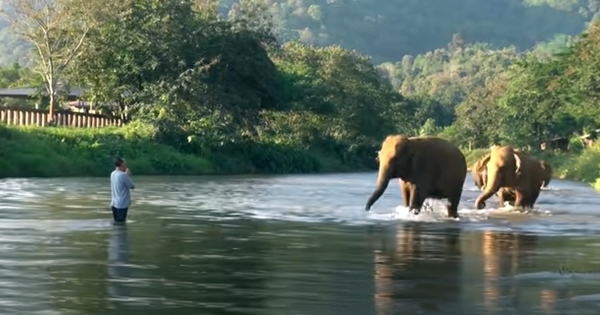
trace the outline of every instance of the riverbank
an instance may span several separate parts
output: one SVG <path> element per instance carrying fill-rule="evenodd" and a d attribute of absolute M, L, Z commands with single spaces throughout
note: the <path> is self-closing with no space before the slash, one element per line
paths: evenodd
<path fill-rule="evenodd" d="M 376 170 L 376 162 L 373 156 L 348 156 L 348 150 L 335 150 L 342 153 L 299 149 L 273 143 L 258 143 L 254 142 L 236 143 L 209 148 L 191 149 L 195 154 L 183 152 L 171 146 L 157 143 L 148 130 L 144 130 L 140 125 L 131 124 L 126 127 L 94 129 L 54 128 L 0 126 L 0 177 L 53 177 L 106 176 L 112 169 L 112 159 L 117 155 L 124 157 L 136 175 L 204 175 L 227 174 L 254 174 L 317 173 Z"/>
<path fill-rule="evenodd" d="M 206 149 L 200 154 L 193 154 L 182 152 L 171 146 L 155 142 L 149 133 L 137 126 L 122 128 L 83 129 L 0 126 L 0 177 L 50 177 L 105 176 L 112 168 L 112 158 L 117 155 L 125 157 L 136 175 L 208 175 L 231 174 L 275 174 L 349 172 L 376 170 L 375 152 L 366 151 L 352 155 L 346 150 L 325 151 L 296 149 L 272 143 L 238 143 L 210 150 Z M 554 169 L 555 177 L 582 181 L 600 189 L 600 145 L 586 150 L 579 150 L 575 153 L 566 153 L 538 154 L 537 156 L 550 162 Z M 463 151 L 469 166 L 476 160 L 490 151 L 486 149 Z"/>

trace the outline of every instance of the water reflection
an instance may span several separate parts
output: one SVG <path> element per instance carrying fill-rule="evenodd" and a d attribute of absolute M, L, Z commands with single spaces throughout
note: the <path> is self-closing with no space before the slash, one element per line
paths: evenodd
<path fill-rule="evenodd" d="M 540 293 L 540 307 L 544 313 L 545 314 L 549 315 L 554 313 L 555 304 L 557 299 L 557 295 L 555 291 L 553 290 L 547 289 L 543 289 Z"/>
<path fill-rule="evenodd" d="M 126 225 L 113 225 L 108 247 L 108 256 L 107 271 L 108 277 L 107 281 L 108 287 L 108 293 L 112 308 L 118 308 L 122 305 L 121 301 L 125 301 L 129 298 L 130 293 L 126 284 L 130 275 L 130 271 L 128 265 L 128 233 Z"/>
<path fill-rule="evenodd" d="M 417 223 L 404 225 L 396 230 L 391 237 L 384 237 L 381 249 L 375 252 L 375 291 L 374 295 L 375 307 L 378 315 L 395 314 L 399 312 L 415 313 L 426 312 L 437 312 L 451 308 L 457 308 L 461 293 L 460 280 L 461 276 L 461 252 L 459 240 L 459 229 L 446 229 L 438 231 L 425 231 L 426 224 Z"/>
<path fill-rule="evenodd" d="M 417 223 L 402 226 L 392 232 L 381 236 L 380 246 L 374 246 L 374 311 L 379 315 L 402 313 L 406 312 L 411 313 L 435 312 L 445 314 L 452 314 L 469 309 L 474 314 L 502 314 L 533 309 L 535 314 L 559 314 L 558 310 L 565 307 L 564 301 L 573 295 L 567 286 L 548 287 L 548 283 L 531 284 L 522 282 L 519 276 L 532 270 L 540 270 L 538 253 L 539 237 L 531 234 L 486 232 L 480 233 L 471 233 L 452 228 L 433 228 L 428 224 Z"/>
<path fill-rule="evenodd" d="M 482 238 L 481 250 L 483 257 L 483 303 L 487 312 L 493 314 L 515 307 L 515 303 L 520 303 L 515 298 L 518 294 L 519 289 L 516 281 L 511 281 L 506 284 L 500 284 L 499 280 L 503 278 L 511 278 L 518 274 L 520 262 L 526 259 L 527 253 L 535 249 L 537 237 L 533 235 L 514 233 L 494 233 L 487 231 L 482 233 L 481 240 Z"/>
<path fill-rule="evenodd" d="M 256 178 L 141 178 L 135 201 L 136 220 L 126 226 L 109 226 L 105 206 L 109 197 L 105 179 L 15 180 L 0 181 L 0 245 L 3 249 L 0 266 L 3 277 L 0 286 L 0 314 L 20 314 L 145 314 L 235 314 L 288 315 L 315 314 L 382 315 L 403 313 L 472 314 L 596 314 L 600 299 L 598 285 L 600 262 L 597 258 L 600 245 L 595 235 L 600 227 L 587 212 L 596 211 L 600 199 L 588 186 L 583 188 L 559 181 L 555 182 L 566 190 L 545 191 L 541 205 L 567 212 L 547 217 L 529 216 L 526 221 L 500 217 L 480 220 L 481 215 L 466 216 L 458 222 L 417 222 L 374 220 L 359 207 L 364 201 L 364 192 L 372 182 L 372 175 L 297 176 Z M 397 191 L 390 190 L 393 196 L 382 201 L 381 212 L 394 209 L 398 202 Z M 568 276 L 555 272 L 564 261 L 569 269 L 591 272 Z M 470 205 L 478 193 L 466 191 L 464 197 Z"/>

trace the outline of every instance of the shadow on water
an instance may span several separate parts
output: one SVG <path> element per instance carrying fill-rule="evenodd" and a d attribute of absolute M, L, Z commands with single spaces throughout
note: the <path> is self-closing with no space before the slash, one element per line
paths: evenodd
<path fill-rule="evenodd" d="M 127 226 L 112 225 L 106 179 L 36 179 L 0 180 L 0 314 L 20 314 L 174 314 L 181 315 L 204 314 L 326 315 L 343 314 L 353 315 L 422 314 L 596 314 L 600 306 L 600 242 L 594 234 L 600 233 L 597 216 L 600 195 L 585 186 L 557 180 L 540 197 L 540 208 L 551 213 L 547 215 L 516 215 L 491 209 L 479 213 L 471 207 L 478 192 L 473 191 L 468 178 L 461 204 L 461 220 L 450 222 L 431 214 L 428 220 L 392 214 L 400 212 L 398 190 L 390 188 L 378 203 L 374 213 L 366 213 L 362 207 L 373 185 L 373 174 L 301 176 L 177 178 L 138 178 Z"/>

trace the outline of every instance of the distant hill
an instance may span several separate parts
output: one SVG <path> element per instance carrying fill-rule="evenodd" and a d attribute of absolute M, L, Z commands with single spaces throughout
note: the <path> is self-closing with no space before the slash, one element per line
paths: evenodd
<path fill-rule="evenodd" d="M 9 30 L 8 26 L 8 22 L 0 15 L 0 65 L 8 65 L 17 62 L 21 63 L 23 65 L 27 64 L 29 60 L 28 56 L 29 46 L 23 41 L 16 36 Z M 3 0 L 0 0 L 0 11 L 4 6 L 5 4 Z"/>
<path fill-rule="evenodd" d="M 451 40 L 454 33 L 460 33 L 467 42 L 485 42 L 495 47 L 514 45 L 521 50 L 529 48 L 540 42 L 551 39 L 557 34 L 575 35 L 583 30 L 586 22 L 594 15 L 593 11 L 574 9 L 578 6 L 571 0 L 554 1 L 553 7 L 540 0 L 535 3 L 525 3 L 521 0 L 402 0 L 288 0 L 274 2 L 272 9 L 279 22 L 279 34 L 281 38 L 288 39 L 292 38 L 319 45 L 338 44 L 372 56 L 377 63 L 385 61 L 399 61 L 403 55 L 415 55 L 444 46 Z M 562 7 L 556 3 L 565 3 Z"/>
<path fill-rule="evenodd" d="M 520 50 L 531 48 L 537 43 L 552 39 L 558 34 L 576 35 L 582 31 L 586 23 L 596 15 L 600 7 L 596 0 L 427 0 L 269 0 L 277 27 L 277 34 L 280 40 L 298 39 L 304 42 L 320 45 L 338 44 L 372 56 L 375 63 L 401 60 L 404 55 L 414 55 L 445 46 L 455 33 L 460 33 L 467 42 L 487 42 L 494 48 L 514 45 Z M 0 21 L 0 65 L 24 60 L 25 45 L 8 32 L 5 21 Z M 229 6 L 235 1 L 227 0 L 221 4 Z"/>

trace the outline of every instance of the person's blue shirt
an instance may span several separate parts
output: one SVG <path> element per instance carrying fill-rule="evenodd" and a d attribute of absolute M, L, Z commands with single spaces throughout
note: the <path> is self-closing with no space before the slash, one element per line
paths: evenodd
<path fill-rule="evenodd" d="M 124 209 L 129 207 L 131 203 L 130 190 L 134 188 L 133 182 L 129 174 L 125 172 L 118 170 L 114 170 L 111 174 L 110 178 L 111 184 L 111 207 L 119 209 Z"/>

